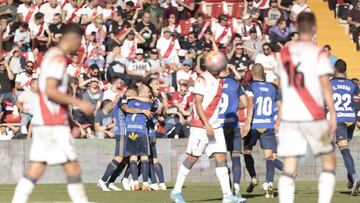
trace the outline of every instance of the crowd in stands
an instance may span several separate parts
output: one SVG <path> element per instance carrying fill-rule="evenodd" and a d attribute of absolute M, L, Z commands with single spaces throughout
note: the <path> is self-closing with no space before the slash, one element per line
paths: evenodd
<path fill-rule="evenodd" d="M 36 99 L 37 83 L 36 79 L 39 73 L 39 66 L 46 50 L 57 44 L 62 34 L 62 26 L 67 23 L 79 23 L 85 30 L 82 46 L 79 50 L 68 57 L 67 73 L 71 76 L 69 94 L 91 102 L 96 108 L 91 116 L 86 116 L 75 107 L 70 107 L 72 131 L 76 138 L 112 138 L 114 125 L 112 111 L 115 101 L 119 100 L 129 86 L 133 84 L 146 83 L 153 78 L 159 81 L 159 89 L 167 110 L 167 116 L 162 119 L 158 127 L 159 137 L 188 137 L 193 101 L 192 87 L 197 77 L 204 69 L 204 58 L 212 51 L 223 51 L 228 59 L 230 73 L 244 85 L 252 81 L 250 70 L 253 63 L 261 63 L 265 68 L 267 81 L 276 82 L 277 78 L 273 71 L 277 63 L 274 56 L 278 52 L 288 43 L 298 40 L 295 22 L 296 16 L 302 12 L 312 12 L 304 0 L 268 0 L 257 2 L 253 0 L 239 1 L 213 1 L 209 2 L 196 0 L 44 0 L 1 0 L 0 5 L 0 48 L 3 52 L 0 64 L 0 112 L 1 124 L 0 139 L 23 138 L 31 137 L 31 129 L 32 105 Z M 356 7 L 354 16 L 349 18 L 349 22 L 359 34 L 360 22 L 358 7 Z M 325 46 L 324 50 L 329 52 L 330 60 L 335 64 L 336 56 L 331 55 L 331 46 Z M 12 126 L 8 123 L 20 123 Z"/>

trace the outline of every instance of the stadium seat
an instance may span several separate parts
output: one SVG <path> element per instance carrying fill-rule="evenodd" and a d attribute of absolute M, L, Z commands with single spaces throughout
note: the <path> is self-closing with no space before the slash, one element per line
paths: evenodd
<path fill-rule="evenodd" d="M 218 17 L 220 14 L 224 14 L 224 8 L 222 3 L 214 3 L 213 5 L 212 3 L 211 16 L 211 17 L 218 18 Z"/>
<path fill-rule="evenodd" d="M 191 26 L 192 26 L 190 21 L 188 20 L 180 20 L 179 25 L 180 23 L 181 29 L 181 34 L 185 36 L 187 36 L 189 34 Z"/>
<path fill-rule="evenodd" d="M 232 7 L 232 17 L 234 18 L 241 19 L 243 16 L 244 3 L 242 2 L 238 3 L 234 3 Z"/>

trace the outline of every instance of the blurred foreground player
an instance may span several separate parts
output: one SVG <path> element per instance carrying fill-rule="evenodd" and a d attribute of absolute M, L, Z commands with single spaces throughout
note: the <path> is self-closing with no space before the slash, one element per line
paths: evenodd
<path fill-rule="evenodd" d="M 355 196 L 359 191 L 360 183 L 356 173 L 354 161 L 350 152 L 349 146 L 349 142 L 352 138 L 355 127 L 356 119 L 356 115 L 354 109 L 354 97 L 360 95 L 360 91 L 356 83 L 346 78 L 346 64 L 344 60 L 338 59 L 335 64 L 334 76 L 331 81 L 332 86 L 333 90 L 333 96 L 335 108 L 337 116 L 336 143 L 343 157 L 348 176 L 348 188 L 351 189 L 351 195 Z"/>
<path fill-rule="evenodd" d="M 226 68 L 227 63 L 226 58 L 221 52 L 214 52 L 209 54 L 205 61 L 207 69 L 207 71 L 203 72 L 196 81 L 194 86 L 195 102 L 195 107 L 190 129 L 190 135 L 186 152 L 187 156 L 180 168 L 178 172 L 176 183 L 172 192 L 171 193 L 171 199 L 176 203 L 184 203 L 185 201 L 182 195 L 182 188 L 185 180 L 191 169 L 197 161 L 200 156 L 205 152 L 210 157 L 214 157 L 216 164 L 216 174 L 219 180 L 223 194 L 222 203 L 234 203 L 243 202 L 247 199 L 236 197 L 231 191 L 228 170 L 226 162 L 227 149 L 223 130 L 221 127 L 221 123 L 218 117 L 219 114 L 220 102 L 222 95 L 223 80 L 219 78 L 219 73 Z"/>
<path fill-rule="evenodd" d="M 27 202 L 30 195 L 37 181 L 43 174 L 48 165 L 53 165 L 62 164 L 67 177 L 68 184 L 67 189 L 72 202 L 79 203 L 88 202 L 83 184 L 81 182 L 81 173 L 74 147 L 74 141 L 71 135 L 68 123 L 68 118 L 67 105 L 73 105 L 78 106 L 83 113 L 88 114 L 92 113 L 94 108 L 91 104 L 68 95 L 67 93 L 68 81 L 68 76 L 66 72 L 67 63 L 66 56 L 71 53 L 75 52 L 80 48 L 83 31 L 80 27 L 74 24 L 67 24 L 64 29 L 63 35 L 58 45 L 48 50 L 41 65 L 41 72 L 39 78 L 39 92 L 34 111 L 32 123 L 33 127 L 33 136 L 29 159 L 30 163 L 26 175 L 18 182 L 13 199 L 12 203 L 20 203 Z"/>
<path fill-rule="evenodd" d="M 293 177 L 297 170 L 299 157 L 305 155 L 307 151 L 307 146 L 309 145 L 314 155 L 320 156 L 322 163 L 322 171 L 320 175 L 318 186 L 319 194 L 318 203 L 327 203 L 331 202 L 335 184 L 335 169 L 336 165 L 333 141 L 333 137 L 336 129 L 336 115 L 332 97 L 332 90 L 329 76 L 332 72 L 330 61 L 322 49 L 311 42 L 313 37 L 316 33 L 316 20 L 314 14 L 306 12 L 301 12 L 297 18 L 297 24 L 300 37 L 300 41 L 291 43 L 283 48 L 278 57 L 278 63 L 277 72 L 280 77 L 280 87 L 282 96 L 281 117 L 282 121 L 279 128 L 279 140 L 278 155 L 284 158 L 284 172 L 279 181 L 279 199 L 280 203 L 290 203 L 294 202 L 295 183 Z M 325 112 L 324 99 L 331 117 L 326 121 Z"/>

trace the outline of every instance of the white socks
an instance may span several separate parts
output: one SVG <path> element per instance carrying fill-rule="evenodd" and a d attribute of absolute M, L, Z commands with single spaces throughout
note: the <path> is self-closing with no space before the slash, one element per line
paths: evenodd
<path fill-rule="evenodd" d="M 87 198 L 86 196 L 84 187 L 82 183 L 71 183 L 67 185 L 67 190 L 70 197 L 73 203 L 88 203 Z"/>
<path fill-rule="evenodd" d="M 279 191 L 279 203 L 293 203 L 294 201 L 295 186 L 294 179 L 291 177 L 285 175 L 281 175 L 283 176 L 280 176 L 278 185 Z"/>
<path fill-rule="evenodd" d="M 227 167 L 216 167 L 216 174 L 218 178 L 223 192 L 223 196 L 225 197 L 232 194 L 231 188 L 230 187 L 230 183 L 228 169 Z"/>
<path fill-rule="evenodd" d="M 180 167 L 179 171 L 177 176 L 176 183 L 173 190 L 174 193 L 180 193 L 182 190 L 182 188 L 186 178 L 188 175 L 190 171 L 191 170 L 187 168 L 182 164 Z"/>
<path fill-rule="evenodd" d="M 16 187 L 12 202 L 13 203 L 27 203 L 28 201 L 28 199 L 34 188 L 34 183 L 27 178 L 23 177 L 19 180 L 19 181 Z"/>
<path fill-rule="evenodd" d="M 333 195 L 335 183 L 335 174 L 331 172 L 323 172 L 325 171 L 321 172 L 319 179 L 318 187 L 319 195 L 318 199 L 318 203 L 330 203 Z"/>

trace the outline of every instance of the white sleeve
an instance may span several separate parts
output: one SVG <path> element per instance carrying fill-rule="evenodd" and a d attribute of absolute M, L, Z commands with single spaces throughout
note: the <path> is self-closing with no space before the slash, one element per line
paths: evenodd
<path fill-rule="evenodd" d="M 50 70 L 43 71 L 42 69 L 42 73 L 44 73 L 46 79 L 51 78 L 57 79 L 58 80 L 62 80 L 63 77 L 66 72 L 67 63 L 65 58 L 62 56 L 61 56 L 57 55 L 59 56 L 54 56 L 48 61 L 51 61 L 51 66 L 49 67 L 44 67 Z"/>
<path fill-rule="evenodd" d="M 327 55 L 323 52 L 321 52 L 318 57 L 318 61 L 317 70 L 319 76 L 328 75 L 328 74 L 332 74 L 333 72 L 330 62 L 330 60 Z"/>

